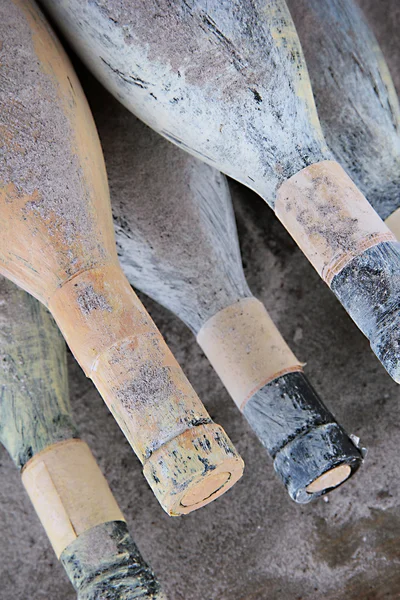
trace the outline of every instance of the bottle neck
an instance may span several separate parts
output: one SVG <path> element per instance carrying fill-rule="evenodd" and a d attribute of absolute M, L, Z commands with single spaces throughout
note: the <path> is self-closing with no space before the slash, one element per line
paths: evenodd
<path fill-rule="evenodd" d="M 143 600 L 166 600 L 159 583 L 151 568 L 144 561 L 128 530 L 126 523 L 119 521 L 114 521 L 99 525 L 87 531 L 81 535 L 64 550 L 60 559 L 72 584 L 78 593 L 78 599 L 93 600 L 104 596 L 104 590 L 116 590 L 119 600 L 126 600 L 133 597 Z"/>
<path fill-rule="evenodd" d="M 326 283 L 330 285 L 334 277 L 353 259 L 372 247 L 386 241 L 396 241 L 394 236 L 339 164 L 334 161 L 323 161 L 305 168 L 289 179 L 279 188 L 275 208 L 276 214 L 303 252 Z"/>
<path fill-rule="evenodd" d="M 144 475 L 165 510 L 172 515 L 193 510 L 229 488 L 241 475 L 243 464 L 226 434 L 214 424 L 147 312 L 129 285 L 119 266 L 111 265 L 84 272 L 67 282 L 51 299 L 49 306 L 74 355 L 86 373 L 93 381 L 144 467 Z M 218 470 L 226 475 L 223 485 L 212 478 Z M 207 496 L 192 501 L 191 492 L 200 496 L 204 492 Z M 208 483 L 214 485 L 214 492 L 209 492 Z M 184 504 L 187 494 L 191 500 L 189 505 Z M 210 467 L 204 470 L 204 459 Z"/>
<path fill-rule="evenodd" d="M 83 272 L 66 283 L 51 299 L 49 306 L 71 350 L 88 377 L 92 379 L 138 456 L 142 462 L 163 444 L 186 430 L 193 421 L 210 421 L 209 415 L 193 390 L 155 325 L 127 281 L 119 266 L 111 265 Z"/>
<path fill-rule="evenodd" d="M 303 370 L 301 364 L 289 348 L 271 319 L 262 303 L 254 298 L 246 298 L 220 311 L 205 323 L 197 335 L 197 340 L 207 357 L 240 410 L 244 408 L 248 400 L 260 389 L 269 382 L 282 375 L 290 372 Z"/>

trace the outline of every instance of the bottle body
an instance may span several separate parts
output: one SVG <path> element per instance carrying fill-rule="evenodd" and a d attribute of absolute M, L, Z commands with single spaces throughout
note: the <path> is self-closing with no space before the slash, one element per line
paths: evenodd
<path fill-rule="evenodd" d="M 326 141 L 338 161 L 351 177 L 383 220 L 393 213 L 400 206 L 400 106 L 387 64 L 370 27 L 355 1 L 329 0 L 305 2 L 288 1 L 305 55 L 321 124 Z"/>
<path fill-rule="evenodd" d="M 178 2 L 161 4 L 150 2 L 108 2 L 106 8 L 92 2 L 72 0 L 58 0 L 52 3 L 46 0 L 41 2 L 56 20 L 82 59 L 99 80 L 133 113 L 172 142 L 259 193 L 273 207 L 277 187 L 287 178 L 308 165 L 330 156 L 320 128 L 305 64 L 292 20 L 284 2 L 274 0 L 266 4 L 262 2 L 236 1 L 222 6 L 219 1 L 205 2 L 198 0 L 187 7 Z M 161 9 L 164 15 L 162 21 L 154 17 Z M 127 31 L 133 43 L 126 44 Z"/>

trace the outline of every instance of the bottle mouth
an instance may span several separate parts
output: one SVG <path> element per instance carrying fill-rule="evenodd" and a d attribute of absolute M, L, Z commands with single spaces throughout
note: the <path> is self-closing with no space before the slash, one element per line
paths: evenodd
<path fill-rule="evenodd" d="M 206 478 L 200 481 L 198 485 L 193 487 L 185 494 L 181 500 L 181 504 L 184 508 L 191 507 L 196 507 L 196 505 L 203 504 L 213 500 L 219 492 L 222 493 L 222 489 L 226 486 L 231 478 L 231 472 L 222 472 L 220 473 L 215 473 L 211 474 Z"/>
<path fill-rule="evenodd" d="M 340 485 L 346 481 L 351 474 L 351 467 L 347 464 L 342 464 L 327 471 L 317 478 L 311 483 L 306 487 L 306 493 L 313 494 L 323 492 L 336 487 Z"/>
<path fill-rule="evenodd" d="M 171 516 L 178 516 L 186 514 L 198 509 L 219 497 L 234 485 L 243 473 L 244 463 L 224 431 L 220 426 L 212 422 L 190 428 L 157 449 L 144 463 L 143 472 L 150 486 L 164 510 Z"/>
<path fill-rule="evenodd" d="M 274 461 L 274 469 L 283 481 L 291 497 L 295 502 L 305 504 L 333 490 L 351 478 L 362 464 L 364 456 L 363 449 L 360 450 L 353 436 L 348 436 L 344 430 L 336 423 L 328 423 L 313 428 L 299 435 L 277 452 Z"/>

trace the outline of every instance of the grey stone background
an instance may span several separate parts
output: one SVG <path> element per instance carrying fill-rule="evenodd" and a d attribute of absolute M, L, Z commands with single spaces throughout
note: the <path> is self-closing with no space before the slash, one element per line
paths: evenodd
<path fill-rule="evenodd" d="M 141 297 L 214 420 L 223 425 L 247 463 L 243 479 L 222 498 L 185 518 L 173 519 L 164 514 L 142 476 L 139 463 L 91 382 L 69 354 L 70 390 L 74 414 L 83 438 L 89 443 L 125 515 L 136 542 L 157 573 L 171 600 L 394 600 L 400 597 L 400 450 L 399 388 L 391 381 L 373 355 L 367 342 L 261 199 L 233 182 L 232 187 L 246 275 L 253 293 L 263 301 L 297 356 L 307 362 L 306 372 L 319 393 L 348 431 L 358 435 L 369 450 L 365 465 L 348 484 L 313 505 L 295 506 L 273 473 L 271 461 L 235 407 L 184 324 L 146 297 Z M 76 597 L 48 542 L 20 482 L 20 477 L 4 449 L 0 448 L 0 600 L 71 600 Z M 360 0 L 381 44 L 400 92 L 400 0 Z"/>

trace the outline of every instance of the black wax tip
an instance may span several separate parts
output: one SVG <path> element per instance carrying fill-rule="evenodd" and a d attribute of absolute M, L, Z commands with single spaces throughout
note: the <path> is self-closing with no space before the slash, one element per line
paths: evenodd
<path fill-rule="evenodd" d="M 287 488 L 290 495 L 296 502 L 305 503 L 325 493 L 329 490 L 311 494 L 306 491 L 307 486 L 327 471 L 337 466 L 348 464 L 352 474 L 357 470 L 362 462 L 362 455 L 351 439 L 337 423 L 333 415 L 323 403 L 302 371 L 284 374 L 266 385 L 253 396 L 246 405 L 243 412 L 253 429 L 274 460 L 274 468 Z"/>
<path fill-rule="evenodd" d="M 313 429 L 297 437 L 279 451 L 275 457 L 274 466 L 275 470 L 284 483 L 292 499 L 298 503 L 306 503 L 332 490 L 332 487 L 313 493 L 306 491 L 309 485 L 322 475 L 338 466 L 346 465 L 350 466 L 350 475 L 343 482 L 347 481 L 358 469 L 362 465 L 363 457 L 360 451 L 342 428 L 336 423 L 329 423 Z"/>
<path fill-rule="evenodd" d="M 284 374 L 270 382 L 257 392 L 253 396 L 244 407 L 243 413 L 262 443 L 273 458 L 279 450 L 297 436 L 314 427 L 336 421 L 332 414 L 324 404 L 302 371 Z"/>
<path fill-rule="evenodd" d="M 396 382 L 400 383 L 400 242 L 384 242 L 367 250 L 355 258 L 334 277 L 331 284 L 331 288 L 351 317 L 369 340 L 373 351 L 386 369 Z"/>
<path fill-rule="evenodd" d="M 106 598 L 110 600 L 127 600 L 133 598 L 140 598 L 144 600 L 156 599 L 161 597 L 160 587 L 151 569 L 144 561 L 139 552 L 128 531 L 126 523 L 119 521 L 112 521 L 92 528 L 79 535 L 63 552 L 60 559 L 77 593 L 78 600 L 96 600 L 100 598 Z"/>

